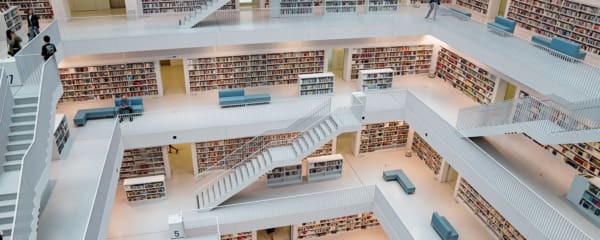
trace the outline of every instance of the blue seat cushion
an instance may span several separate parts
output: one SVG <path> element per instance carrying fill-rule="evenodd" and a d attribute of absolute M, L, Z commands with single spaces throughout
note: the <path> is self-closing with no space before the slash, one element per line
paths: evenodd
<path fill-rule="evenodd" d="M 451 224 L 449 223 L 445 217 L 441 216 L 436 212 L 435 211 L 432 215 L 431 225 L 434 229 L 440 236 L 443 240 L 454 240 L 458 239 L 459 235 L 458 234 Z"/>
<path fill-rule="evenodd" d="M 511 32 L 511 29 L 505 26 L 494 22 L 495 23 L 488 23 L 488 26 L 490 26 L 494 28 L 499 29 L 506 32 Z"/>
<path fill-rule="evenodd" d="M 508 30 L 508 32 L 513 33 L 516 25 L 516 22 L 512 20 L 500 16 L 496 16 L 495 19 L 495 23 L 505 26 Z"/>
<path fill-rule="evenodd" d="M 143 111 L 143 106 L 141 105 L 134 105 L 130 106 L 132 109 L 133 113 L 142 113 Z M 116 115 L 120 114 L 119 113 L 119 107 L 114 107 L 115 116 Z M 123 113 L 125 114 L 129 113 L 127 112 Z"/>
<path fill-rule="evenodd" d="M 82 126 L 90 119 L 96 119 L 101 118 L 114 117 L 115 116 L 114 109 L 113 107 L 103 107 L 105 108 L 84 109 L 78 110 L 73 120 L 76 125 L 78 126 Z"/>
<path fill-rule="evenodd" d="M 398 170 L 393 170 L 383 171 L 383 178 L 385 181 L 389 181 L 396 180 L 398 174 L 402 173 L 402 170 L 396 169 Z"/>
<path fill-rule="evenodd" d="M 582 50 L 581 49 L 577 58 L 581 60 L 585 59 L 586 55 L 586 52 Z"/>
<path fill-rule="evenodd" d="M 220 98 L 227 97 L 231 97 L 244 96 L 245 92 L 244 93 L 244 89 L 227 89 L 225 90 L 220 90 L 218 93 L 218 97 Z"/>
<path fill-rule="evenodd" d="M 271 98 L 270 94 L 251 94 L 253 95 L 249 95 L 245 96 L 245 102 L 248 103 L 263 103 L 270 102 Z"/>
<path fill-rule="evenodd" d="M 246 98 L 243 96 L 234 96 L 230 97 L 220 97 L 219 100 L 220 105 L 236 105 L 245 104 Z"/>
<path fill-rule="evenodd" d="M 553 37 L 551 41 L 550 47 L 560 52 L 573 57 L 578 57 L 580 53 L 580 45 L 577 43 L 561 38 L 557 37 Z"/>
<path fill-rule="evenodd" d="M 550 47 L 551 39 L 543 36 L 537 35 L 536 36 L 532 36 L 531 41 L 538 44 L 543 46 Z"/>
<path fill-rule="evenodd" d="M 407 194 L 411 194 L 414 193 L 416 188 L 415 187 L 413 184 L 403 172 L 400 172 L 397 176 L 396 180 L 402 187 Z"/>
<path fill-rule="evenodd" d="M 453 8 L 448 8 L 451 10 L 457 13 L 470 17 L 473 15 L 469 12 L 464 11 L 459 9 Z"/>

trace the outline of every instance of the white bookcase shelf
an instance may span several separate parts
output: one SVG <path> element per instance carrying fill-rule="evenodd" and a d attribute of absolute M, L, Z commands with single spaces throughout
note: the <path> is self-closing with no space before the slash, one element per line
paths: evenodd
<path fill-rule="evenodd" d="M 470 10 L 484 15 L 488 15 L 489 7 L 490 2 L 494 0 L 456 0 L 455 4 L 462 7 Z"/>
<path fill-rule="evenodd" d="M 375 123 L 363 125 L 360 134 L 359 150 L 358 153 L 366 153 L 381 150 L 406 146 L 409 132 L 409 125 L 403 121 L 392 121 L 394 122 Z"/>
<path fill-rule="evenodd" d="M 520 232 L 515 228 L 492 206 L 488 202 L 465 180 L 461 178 L 459 181 L 456 196 L 481 220 L 499 239 L 516 240 L 525 240 L 526 238 L 520 234 Z"/>
<path fill-rule="evenodd" d="M 161 199 L 166 198 L 166 190 L 165 175 L 158 175 L 156 176 L 142 177 L 125 179 L 123 182 L 123 186 L 128 202 L 134 202 L 150 200 Z"/>
<path fill-rule="evenodd" d="M 299 96 L 316 95 L 324 95 L 333 94 L 334 85 L 335 79 L 335 75 L 330 72 L 325 73 L 307 74 L 298 75 L 298 80 Z"/>
<path fill-rule="evenodd" d="M 335 154 L 333 155 L 324 156 L 316 157 L 312 157 L 307 159 L 307 182 L 316 181 L 337 178 L 341 177 L 342 173 L 343 165 L 343 156 L 340 154 Z"/>
<path fill-rule="evenodd" d="M 334 14 L 355 14 L 357 13 L 357 9 L 358 1 L 356 0 L 325 0 L 325 14 L 331 15 Z"/>
<path fill-rule="evenodd" d="M 63 85 L 64 93 L 59 102 L 70 102 L 109 99 L 120 97 L 124 92 L 131 96 L 139 96 L 158 95 L 160 94 L 157 76 L 157 64 L 154 62 L 137 62 L 132 63 L 104 65 L 64 68 L 59 69 L 60 78 Z"/>
<path fill-rule="evenodd" d="M 438 53 L 437 74 L 438 76 L 468 97 L 481 104 L 486 104 L 491 103 L 494 97 L 496 82 L 496 77 L 483 68 L 478 66 L 455 53 L 443 47 Z"/>
<path fill-rule="evenodd" d="M 32 10 L 41 19 L 53 19 L 53 12 L 52 7 L 49 0 L 0 0 L 0 3 L 5 3 L 12 6 L 18 6 L 20 11 L 19 10 L 19 14 L 24 22 L 27 15 L 27 10 Z"/>
<path fill-rule="evenodd" d="M 53 152 L 53 160 L 57 160 L 62 158 L 64 152 L 66 152 L 70 146 L 71 142 L 70 131 L 69 127 L 68 122 L 64 114 L 57 114 L 55 118 L 54 133 L 54 142 L 55 144 Z"/>
<path fill-rule="evenodd" d="M 600 175 L 600 142 L 593 142 L 570 144 L 565 144 L 543 145 L 530 137 L 525 135 L 537 144 L 549 151 L 556 157 L 581 173 L 587 173 L 599 177 Z"/>
<path fill-rule="evenodd" d="M 244 232 L 229 234 L 225 234 L 220 236 L 220 239 L 223 240 L 255 240 L 255 232 L 251 231 L 246 231 L 248 232 Z"/>
<path fill-rule="evenodd" d="M 367 12 L 371 13 L 382 12 L 397 12 L 398 8 L 399 0 L 368 0 L 367 3 Z"/>
<path fill-rule="evenodd" d="M 360 87 L 361 91 L 378 90 L 387 89 L 391 89 L 394 78 L 394 70 L 387 68 L 389 69 L 359 70 L 359 79 Z"/>
<path fill-rule="evenodd" d="M 415 131 L 411 148 L 421 160 L 423 160 L 426 165 L 433 171 L 436 176 L 440 173 L 443 159 L 420 135 Z"/>
<path fill-rule="evenodd" d="M 299 224 L 294 226 L 298 239 L 310 239 L 347 232 L 379 226 L 379 223 L 373 212 L 357 214 L 329 219 L 326 219 Z"/>
<path fill-rule="evenodd" d="M 0 29 L 3 33 L 9 30 L 13 31 L 13 32 L 17 33 L 21 30 L 23 25 L 22 20 L 19 14 L 19 10 L 18 6 L 10 6 L 4 5 L 2 11 L 2 19 L 0 25 Z M 2 40 L 6 41 L 6 36 L 2 34 Z"/>
<path fill-rule="evenodd" d="M 550 37 L 555 36 L 559 36 L 581 44 L 583 49 L 593 54 L 600 55 L 600 5 L 595 6 L 575 1 L 565 0 L 538 0 L 534 1 L 520 0 L 511 0 L 507 12 L 508 18 L 516 21 L 519 27 L 532 32 Z"/>
<path fill-rule="evenodd" d="M 410 0 L 410 3 L 413 4 L 420 3 L 427 4 L 431 1 L 429 0 Z M 441 3 L 444 4 L 452 4 L 453 0 L 441 0 Z"/>
<path fill-rule="evenodd" d="M 205 6 L 208 1 L 206 0 L 141 0 L 141 5 L 142 13 L 147 15 L 150 14 L 179 13 L 191 12 L 195 10 Z M 236 0 L 232 0 L 228 3 L 219 9 L 224 10 L 239 9 L 239 2 Z"/>
<path fill-rule="evenodd" d="M 266 182 L 268 186 L 278 186 L 301 183 L 303 180 L 303 164 L 299 164 L 297 165 L 293 165 L 275 168 L 267 173 L 267 178 Z M 302 161 L 305 162 L 308 158 L 315 157 L 330 155 L 334 153 L 334 145 L 332 140 L 325 144 Z"/>
<path fill-rule="evenodd" d="M 273 7 L 270 7 L 270 12 L 272 17 L 281 17 L 304 16 L 309 16 L 314 14 L 314 0 L 266 0 L 270 2 L 265 3 L 268 4 L 273 4 Z"/>
<path fill-rule="evenodd" d="M 131 149 L 124 151 L 120 174 L 120 179 L 124 179 L 147 176 L 160 175 L 169 175 L 167 169 L 168 155 L 165 147 L 151 147 L 147 148 Z"/>
<path fill-rule="evenodd" d="M 324 50 L 317 50 L 313 51 L 307 51 L 261 54 L 243 55 L 190 59 L 187 60 L 187 66 L 191 92 L 205 91 L 221 89 L 254 87 L 271 86 L 298 83 L 298 74 L 305 74 L 320 73 L 324 71 L 324 64 L 325 54 Z"/>
<path fill-rule="evenodd" d="M 432 56 L 433 56 L 433 45 L 414 45 L 412 46 L 395 46 L 385 47 L 357 48 L 351 49 L 351 58 L 350 60 L 351 66 L 347 68 L 350 70 L 349 77 L 353 80 L 357 80 L 359 77 L 359 70 L 377 69 L 390 68 L 395 70 L 395 75 L 398 76 L 423 74 L 427 74 L 430 72 Z M 348 77 L 347 73 L 345 76 Z"/>

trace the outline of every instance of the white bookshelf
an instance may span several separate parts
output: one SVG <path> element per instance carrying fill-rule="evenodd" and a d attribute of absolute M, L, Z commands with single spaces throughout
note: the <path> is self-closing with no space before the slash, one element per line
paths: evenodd
<path fill-rule="evenodd" d="M 228 234 L 224 234 L 220 236 L 220 240 L 255 240 L 256 238 L 256 231 L 247 231 L 245 232 L 236 233 Z"/>
<path fill-rule="evenodd" d="M 206 6 L 208 0 L 140 0 L 141 4 L 142 13 L 146 15 L 158 14 L 173 13 L 182 13 L 191 12 Z M 222 10 L 230 10 L 239 8 L 239 0 L 232 0 L 228 3 L 219 9 Z"/>
<path fill-rule="evenodd" d="M 123 182 L 123 188 L 125 192 L 126 196 L 128 202 L 137 202 L 142 201 L 162 199 L 166 198 L 166 190 L 165 175 L 156 175 L 158 176 L 153 176 L 133 178 L 125 179 Z"/>
<path fill-rule="evenodd" d="M 298 86 L 299 96 L 316 95 L 324 95 L 333 94 L 334 85 L 335 79 L 335 75 L 330 72 L 325 73 L 305 74 L 298 76 Z"/>
<path fill-rule="evenodd" d="M 348 14 L 356 14 L 357 12 L 358 1 L 356 0 L 325 0 L 324 5 L 325 3 L 325 14 L 329 15 Z"/>
<path fill-rule="evenodd" d="M 54 142 L 53 159 L 55 160 L 62 159 L 63 153 L 67 151 L 70 146 L 71 142 L 71 137 L 68 122 L 64 114 L 57 114 L 55 118 L 55 122 L 53 134 L 54 136 Z"/>
<path fill-rule="evenodd" d="M 22 28 L 23 24 L 22 20 L 19 14 L 19 10 L 18 6 L 12 6 L 4 5 L 2 8 L 2 18 L 0 24 L 0 30 L 4 33 L 8 30 L 10 30 L 16 33 L 20 33 L 19 32 Z M 1 39 L 5 41 L 6 41 L 6 36 L 7 35 L 3 34 Z"/>
<path fill-rule="evenodd" d="M 267 178 L 266 182 L 267 186 L 278 186 L 294 184 L 302 183 L 303 179 L 302 178 L 302 163 L 297 165 L 292 165 L 281 167 L 277 167 L 270 171 L 266 174 Z"/>
<path fill-rule="evenodd" d="M 397 12 L 398 8 L 399 0 L 368 0 L 367 3 L 367 12 L 371 13 L 384 12 Z"/>
<path fill-rule="evenodd" d="M 208 91 L 222 89 L 271 86 L 291 84 L 296 84 L 298 81 L 298 75 L 303 74 L 322 73 L 325 69 L 325 54 L 324 50 L 314 50 L 312 51 L 304 51 L 242 55 L 187 59 L 186 65 L 190 88 L 190 92 Z"/>
<path fill-rule="evenodd" d="M 429 169 L 431 169 L 436 176 L 440 174 L 442 165 L 443 159 L 419 134 L 415 132 L 413 138 L 411 149 L 416 153 L 417 157 L 425 163 Z"/>
<path fill-rule="evenodd" d="M 133 62 L 135 63 L 113 64 L 105 65 L 85 66 L 66 68 L 60 68 L 59 73 L 63 87 L 64 93 L 59 102 L 72 102 L 96 100 L 111 99 L 119 97 L 126 92 L 131 97 L 138 96 L 161 95 L 161 90 L 159 87 L 160 82 L 158 78 L 159 65 L 154 62 Z"/>
<path fill-rule="evenodd" d="M 391 121 L 393 122 L 372 123 L 363 125 L 359 135 L 357 133 L 358 141 L 356 145 L 359 148 L 354 151 L 356 153 L 365 153 L 388 149 L 402 147 L 406 146 L 408 141 L 409 129 L 409 125 L 403 121 Z"/>
<path fill-rule="evenodd" d="M 388 69 L 383 69 L 363 70 L 359 71 L 359 78 L 360 88 L 362 91 L 377 90 L 387 89 L 391 89 L 394 77 L 394 70 L 387 68 Z"/>
<path fill-rule="evenodd" d="M 323 156 L 317 157 L 312 157 L 307 159 L 307 182 L 316 181 L 337 178 L 341 177 L 342 173 L 343 163 L 343 156 L 340 154 L 334 154 L 332 155 Z"/>
<path fill-rule="evenodd" d="M 313 239 L 337 234 L 379 226 L 379 223 L 373 212 L 356 214 L 328 219 L 324 219 L 316 221 L 307 222 L 296 225 L 294 225 L 294 231 L 297 235 L 297 239 Z M 329 239 L 334 239 L 333 236 Z"/>
<path fill-rule="evenodd" d="M 307 16 L 314 15 L 314 0 L 269 0 L 270 2 L 266 4 L 272 4 L 272 7 L 270 7 L 270 12 L 272 17 L 284 17 L 303 16 Z"/>
<path fill-rule="evenodd" d="M 120 179 L 134 178 L 138 177 L 160 175 L 165 175 L 169 176 L 168 165 L 168 154 L 165 147 L 158 146 L 160 147 L 155 147 L 132 149 L 125 150 L 123 156 L 120 173 Z"/>
<path fill-rule="evenodd" d="M 438 53 L 437 72 L 438 76 L 468 97 L 481 104 L 488 104 L 493 101 L 497 83 L 496 80 L 496 76 L 492 74 L 487 70 L 443 47 Z"/>
<path fill-rule="evenodd" d="M 429 0 L 410 0 L 410 3 L 413 4 L 420 3 L 427 4 L 431 1 Z M 443 4 L 452 4 L 453 0 L 441 0 L 440 2 Z"/>
<path fill-rule="evenodd" d="M 348 56 L 350 64 L 347 71 L 344 76 L 353 80 L 357 80 L 359 75 L 359 70 L 391 68 L 395 70 L 395 76 L 427 74 L 430 72 L 433 54 L 433 45 L 408 45 L 406 46 L 372 47 L 366 48 L 353 48 Z"/>
<path fill-rule="evenodd" d="M 27 10 L 32 10 L 41 19 L 53 19 L 54 12 L 53 11 L 51 3 L 50 5 L 50 0 L 0 0 L 0 3 L 5 3 L 12 6 L 19 6 L 19 14 L 22 20 L 26 20 Z"/>

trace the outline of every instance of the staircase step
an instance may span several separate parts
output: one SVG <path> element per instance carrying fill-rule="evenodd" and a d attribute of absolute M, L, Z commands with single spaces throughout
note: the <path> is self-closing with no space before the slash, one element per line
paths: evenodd
<path fill-rule="evenodd" d="M 254 168 L 251 163 L 252 162 L 248 162 L 244 164 L 247 169 L 248 169 L 248 173 L 250 177 L 254 176 L 256 172 L 256 168 L 255 170 Z"/>
<path fill-rule="evenodd" d="M 247 180 L 249 177 L 250 176 L 249 171 L 246 165 L 245 164 L 240 166 L 242 174 L 244 178 L 244 180 Z"/>
<path fill-rule="evenodd" d="M 297 137 L 297 140 L 302 150 L 302 152 L 304 152 L 308 150 L 308 143 L 304 139 L 303 137 L 299 137 L 298 139 Z"/>
<path fill-rule="evenodd" d="M 243 183 L 243 177 L 242 177 L 243 175 L 240 168 L 236 168 L 235 170 L 235 174 L 236 180 L 237 185 L 239 185 Z"/>
<path fill-rule="evenodd" d="M 263 154 L 267 163 L 267 164 L 271 164 L 273 161 L 272 155 L 270 151 L 270 150 L 267 149 L 267 151 L 264 151 Z"/>
<path fill-rule="evenodd" d="M 19 171 L 21 169 L 22 161 L 8 161 L 3 164 L 4 171 Z"/>
<path fill-rule="evenodd" d="M 229 176 L 227 176 L 223 178 L 225 190 L 228 192 L 232 190 L 232 184 L 231 184 Z"/>
<path fill-rule="evenodd" d="M 24 155 L 27 151 L 28 150 L 19 150 L 15 151 L 10 151 L 6 153 L 5 153 L 4 157 L 5 156 L 6 161 L 20 161 L 22 160 Z"/>
<path fill-rule="evenodd" d="M 262 169 L 258 163 L 258 159 L 256 159 L 252 161 L 251 162 L 254 168 L 257 172 L 260 172 L 261 168 Z"/>
<path fill-rule="evenodd" d="M 330 115 L 330 117 L 332 121 L 336 127 L 336 128 L 341 126 L 341 122 L 335 117 L 332 115 Z"/>
<path fill-rule="evenodd" d="M 318 128 L 326 135 L 331 135 L 329 134 L 333 133 L 333 129 L 332 131 L 327 124 L 324 121 L 318 125 L 317 128 Z"/>
<path fill-rule="evenodd" d="M 308 149 L 310 149 L 314 144 L 314 140 L 313 142 L 311 135 L 310 137 L 310 133 L 307 133 L 302 136 L 302 137 L 305 141 L 307 144 Z"/>
<path fill-rule="evenodd" d="M 320 141 L 324 140 L 327 135 L 325 131 L 323 131 L 323 130 L 320 126 L 319 124 L 319 126 L 314 128 L 314 132 L 315 131 L 317 136 L 319 137 L 319 141 L 317 142 L 322 142 Z"/>
<path fill-rule="evenodd" d="M 225 180 L 226 179 L 222 178 L 218 181 L 217 187 L 219 188 L 219 192 L 222 194 L 224 194 L 228 192 L 226 187 Z"/>
<path fill-rule="evenodd" d="M 236 173 L 235 172 L 231 172 L 228 177 L 229 177 L 230 180 L 229 181 L 231 184 L 232 189 L 236 187 L 238 183 L 237 182 L 237 177 L 235 175 Z"/>
<path fill-rule="evenodd" d="M 37 104 L 38 102 L 38 97 L 27 97 L 23 98 L 15 98 L 14 101 L 15 105 L 30 104 Z"/>
<path fill-rule="evenodd" d="M 331 131 L 331 132 L 335 132 L 336 128 L 337 129 L 333 122 L 330 118 L 326 118 L 328 119 L 325 119 L 324 123 L 326 124 Z"/>
<path fill-rule="evenodd" d="M 292 142 L 292 148 L 293 148 L 295 153 L 297 154 L 295 155 L 298 155 L 302 153 L 302 150 L 297 141 L 293 141 L 295 142 Z"/>
<path fill-rule="evenodd" d="M 0 194 L 0 201 L 11 200 L 16 200 L 17 196 L 17 194 L 15 193 L 10 193 L 6 194 Z"/>
<path fill-rule="evenodd" d="M 214 189 L 215 197 L 216 199 L 220 199 L 222 193 L 220 188 L 218 184 L 218 181 L 217 183 L 212 185 L 213 191 Z"/>
<path fill-rule="evenodd" d="M 16 199 L 9 199 L 11 200 L 6 200 L 0 201 L 0 212 L 10 211 L 14 211 L 15 209 L 16 203 Z"/>
<path fill-rule="evenodd" d="M 27 130 L 23 131 L 11 131 L 8 136 L 9 137 L 9 141 L 13 141 L 28 140 L 33 139 L 34 131 L 35 130 Z"/>
<path fill-rule="evenodd" d="M 36 112 L 37 110 L 37 102 L 35 103 L 30 104 L 26 104 L 14 105 L 13 108 L 13 113 L 21 113 Z"/>
<path fill-rule="evenodd" d="M 12 234 L 12 223 L 7 223 L 9 224 L 0 224 L 0 231 L 1 231 L 3 236 L 3 240 L 11 239 L 10 238 L 10 237 Z"/>
<path fill-rule="evenodd" d="M 22 121 L 24 122 L 19 122 L 11 123 L 10 126 L 10 131 L 21 131 L 30 130 L 34 130 L 35 126 L 35 121 Z"/>
<path fill-rule="evenodd" d="M 36 119 L 36 112 L 31 112 L 33 113 L 16 113 L 11 115 L 12 122 L 18 122 L 31 121 L 35 121 Z"/>
<path fill-rule="evenodd" d="M 257 162 L 262 170 L 262 168 L 266 168 L 266 161 L 265 161 L 263 156 L 262 155 L 258 155 L 260 156 L 257 156 Z"/>
<path fill-rule="evenodd" d="M 11 211 L 7 212 L 0 212 L 0 224 L 12 224 L 14 218 L 15 212 Z"/>
<path fill-rule="evenodd" d="M 6 146 L 8 151 L 12 151 L 25 150 L 28 148 L 32 141 L 33 140 L 22 140 L 20 141 L 10 141 Z"/>
<path fill-rule="evenodd" d="M 313 144 L 317 144 L 320 140 L 320 138 L 316 132 L 316 131 L 314 128 L 308 131 L 308 135 L 310 136 L 313 141 Z"/>

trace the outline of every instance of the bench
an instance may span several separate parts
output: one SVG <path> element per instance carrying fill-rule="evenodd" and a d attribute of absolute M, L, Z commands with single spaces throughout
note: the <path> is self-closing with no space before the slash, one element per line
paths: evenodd
<path fill-rule="evenodd" d="M 386 181 L 391 181 L 395 180 L 403 189 L 407 194 L 412 194 L 414 193 L 416 188 L 415 187 L 409 179 L 404 173 L 402 170 L 398 169 L 396 170 L 392 170 L 384 171 L 383 174 L 383 179 Z"/>
<path fill-rule="evenodd" d="M 586 57 L 586 52 L 582 50 L 580 44 L 573 42 L 569 40 L 558 37 L 547 38 L 547 37 L 536 35 L 538 36 L 532 36 L 531 42 L 540 46 L 548 48 L 556 51 L 560 53 L 576 59 L 582 60 Z"/>
<path fill-rule="evenodd" d="M 130 97 L 132 98 L 128 98 L 128 99 L 130 103 L 130 107 L 132 108 L 133 113 L 142 113 L 143 111 L 143 99 L 140 97 Z M 121 102 L 121 98 L 115 98 L 114 101 L 114 106 L 115 115 L 118 115 L 119 113 L 119 107 Z"/>
<path fill-rule="evenodd" d="M 78 110 L 74 118 L 73 119 L 75 125 L 80 127 L 85 125 L 87 121 L 88 120 L 93 119 L 110 118 L 114 118 L 115 116 L 115 112 L 113 107 L 104 107 L 102 108 L 86 109 L 82 109 Z"/>
<path fill-rule="evenodd" d="M 432 213 L 431 225 L 437 233 L 441 238 L 443 240 L 457 240 L 459 236 L 459 235 L 449 222 L 447 220 L 445 217 L 441 216 L 436 212 Z"/>
<path fill-rule="evenodd" d="M 259 94 L 245 95 L 244 89 L 229 89 L 225 90 L 220 90 L 218 93 L 220 107 L 241 106 L 253 104 L 260 104 L 269 103 L 271 100 L 271 96 L 268 94 Z"/>
<path fill-rule="evenodd" d="M 487 23 L 487 28 L 493 31 L 494 32 L 499 34 L 503 36 L 509 35 L 514 33 L 516 22 L 512 20 L 500 16 L 496 16 L 494 22 L 491 22 Z"/>
<path fill-rule="evenodd" d="M 462 20 L 468 20 L 472 15 L 470 12 L 464 11 L 463 10 L 451 7 L 447 9 L 449 10 L 449 12 L 458 18 Z"/>

